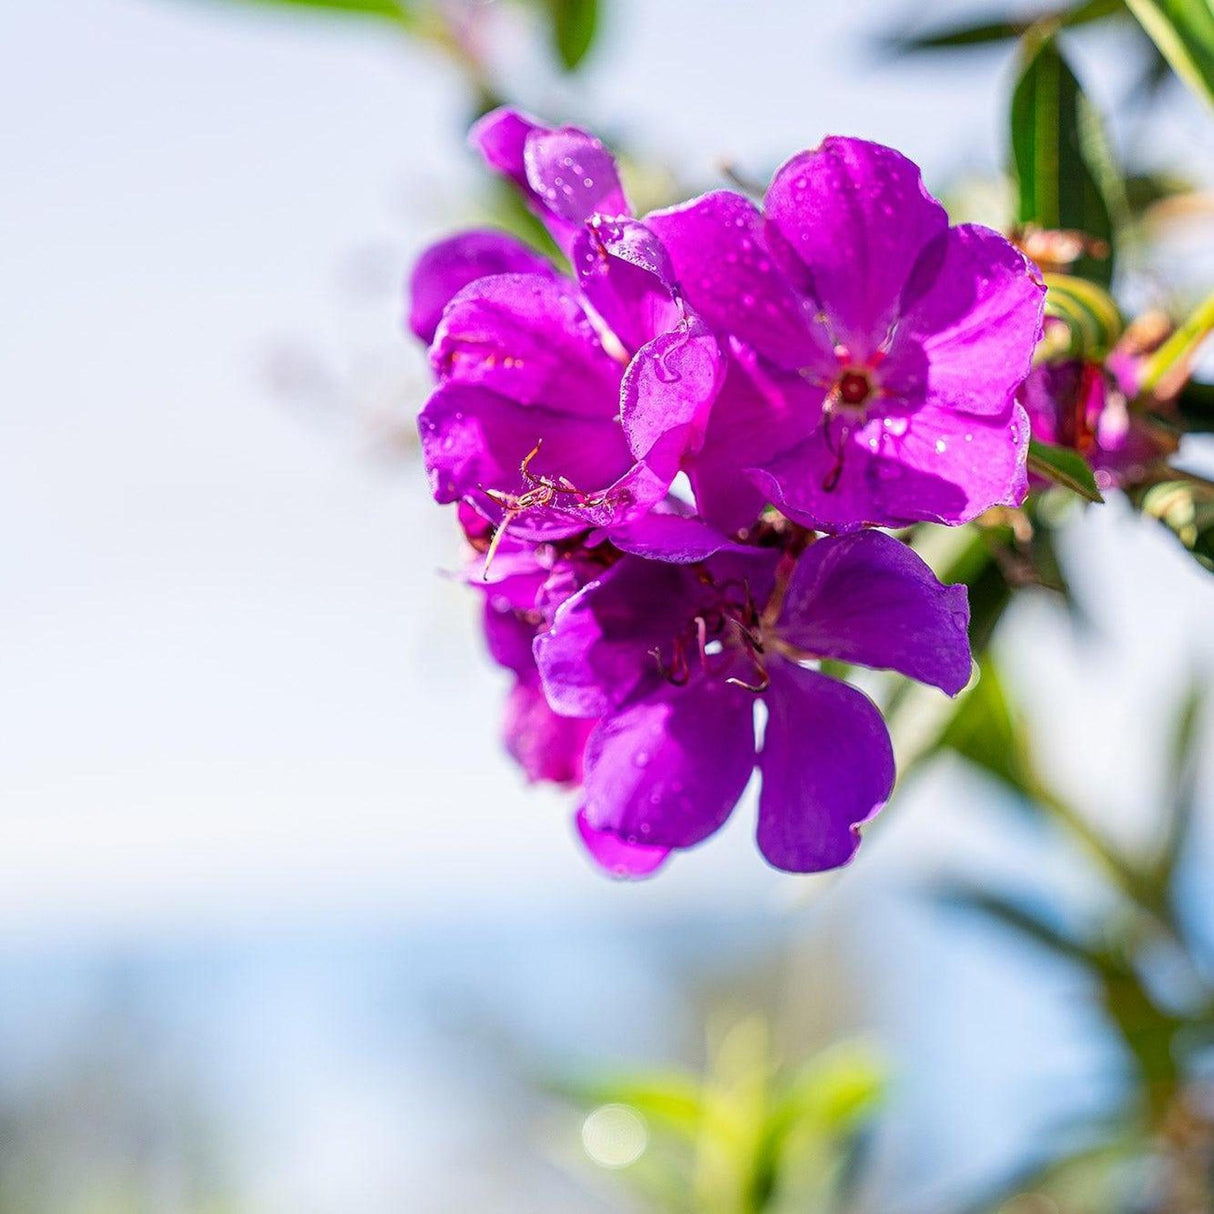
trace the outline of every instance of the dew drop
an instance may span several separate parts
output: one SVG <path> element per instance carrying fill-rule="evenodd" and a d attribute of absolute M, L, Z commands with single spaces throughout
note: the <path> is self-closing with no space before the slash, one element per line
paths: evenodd
<path fill-rule="evenodd" d="M 634 756 L 634 765 L 639 768 L 643 768 L 648 765 L 650 758 L 648 752 L 642 750 L 637 752 Z"/>
<path fill-rule="evenodd" d="M 937 439 L 934 446 L 937 454 L 943 454 L 947 449 L 947 442 L 943 439 Z"/>

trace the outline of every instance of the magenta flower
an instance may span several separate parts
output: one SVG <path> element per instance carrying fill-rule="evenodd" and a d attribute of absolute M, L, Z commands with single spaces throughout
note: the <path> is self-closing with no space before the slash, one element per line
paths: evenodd
<path fill-rule="evenodd" d="M 858 828 L 875 814 L 892 790 L 895 768 L 888 734 L 877 707 L 860 691 L 805 664 L 823 658 L 894 670 L 956 694 L 970 678 L 965 589 L 941 585 L 909 547 L 876 531 L 812 542 L 799 559 L 780 549 L 716 544 L 713 553 L 686 565 L 625 555 L 561 605 L 534 645 L 547 702 L 560 713 L 595 722 L 586 746 L 579 829 L 592 855 L 616 874 L 640 875 L 655 868 L 670 850 L 692 847 L 712 834 L 727 820 L 757 764 L 761 776 L 758 845 L 773 866 L 801 873 L 846 864 L 859 844 Z M 768 717 L 761 750 L 757 749 L 754 714 L 760 700 Z"/>
<path fill-rule="evenodd" d="M 1033 370 L 1022 386 L 1018 396 L 1030 419 L 1033 437 L 1044 443 L 1072 448 L 1086 458 L 1101 489 L 1116 488 L 1139 476 L 1165 453 L 1164 443 L 1131 410 L 1126 397 L 1136 394 L 1136 367 L 1132 360 L 1113 356 L 1107 365 L 1075 359 L 1043 364 Z"/>
<path fill-rule="evenodd" d="M 534 639 L 549 624 L 557 606 L 602 569 L 584 557 L 563 557 L 550 547 L 531 545 L 506 537 L 500 545 L 490 568 L 483 557 L 490 543 L 492 529 L 470 509 L 461 510 L 467 536 L 481 554 L 470 564 L 466 580 L 484 593 L 482 622 L 485 642 L 492 659 L 515 676 L 503 709 L 502 736 L 507 750 L 530 781 L 547 781 L 564 785 L 577 784 L 582 780 L 585 745 L 595 722 L 556 714 L 546 702 L 533 654 Z"/>
<path fill-rule="evenodd" d="M 917 167 L 892 149 L 855 139 L 833 137 L 786 162 L 771 181 L 762 211 L 738 193 L 718 192 L 648 217 L 644 224 L 662 240 L 689 302 L 719 336 L 729 336 L 736 354 L 711 415 L 702 449 L 689 459 L 689 470 L 703 517 L 729 532 L 749 524 L 766 501 L 807 526 L 840 531 L 864 524 L 901 525 L 917 520 L 963 523 L 993 504 L 1017 504 L 1024 496 L 1028 428 L 1014 392 L 1027 374 L 1041 329 L 1044 288 L 1026 258 L 999 234 L 973 224 L 950 228 L 944 208 L 926 192 Z"/>
<path fill-rule="evenodd" d="M 629 217 L 612 162 L 600 144 L 581 131 L 542 129 L 508 110 L 484 118 L 473 134 L 492 164 L 520 183 L 571 255 L 577 282 L 565 278 L 509 237 L 476 232 L 445 242 L 424 256 L 412 279 L 412 318 L 416 332 L 432 333 L 431 358 L 439 384 L 418 418 L 423 454 L 435 496 L 440 502 L 467 501 L 502 529 L 537 539 L 567 536 L 591 528 L 610 528 L 638 518 L 664 499 L 687 448 L 698 445 L 719 379 L 722 354 L 710 332 L 686 307 L 674 283 L 666 252 L 651 232 Z"/>

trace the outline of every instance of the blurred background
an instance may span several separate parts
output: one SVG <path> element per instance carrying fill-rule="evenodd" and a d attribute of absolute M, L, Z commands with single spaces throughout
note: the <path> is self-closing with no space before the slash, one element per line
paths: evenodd
<path fill-rule="evenodd" d="M 994 641 L 1004 724 L 1034 772 L 1028 781 L 947 745 L 915 769 L 844 874 L 800 879 L 767 870 L 752 848 L 748 814 L 650 883 L 613 885 L 590 868 L 575 844 L 564 795 L 526 786 L 495 740 L 504 681 L 481 654 L 474 598 L 444 575 L 461 560 L 455 519 L 430 503 L 411 425 L 428 384 L 424 354 L 403 331 L 403 284 L 414 256 L 436 235 L 497 216 L 502 203 L 463 144 L 467 122 L 492 95 L 592 127 L 621 150 L 642 201 L 754 177 L 830 132 L 891 142 L 920 163 L 934 191 L 998 222 L 1015 62 L 1007 40 L 947 55 L 897 52 L 894 40 L 923 24 L 985 19 L 971 3 L 600 0 L 592 38 L 539 3 L 451 3 L 421 25 L 232 0 L 10 0 L 0 7 L 3 292 L 0 296 L 0 564 L 0 1210 L 5 1214 L 305 1214 L 776 1209 L 769 1174 L 789 1169 L 781 1208 L 919 1213 L 1209 1209 L 1208 1068 L 1177 1034 L 1204 1028 L 1214 935 L 1212 718 L 1195 709 L 1214 660 L 1214 583 L 1168 531 L 1115 495 L 1058 523 L 1072 600 L 1030 588 L 1015 596 Z M 1126 161 L 1183 179 L 1185 204 L 1159 216 L 1118 274 L 1137 305 L 1195 298 L 1214 282 L 1214 125 L 1198 96 L 1156 73 L 1138 28 L 1116 19 L 1075 30 L 1066 49 Z M 1118 870 L 1119 860 L 1171 849 L 1164 912 Z M 1145 1148 L 1123 1117 L 1163 1071 L 1171 1103 Z M 1204 436 L 1180 453 L 1197 472 L 1214 468 Z"/>

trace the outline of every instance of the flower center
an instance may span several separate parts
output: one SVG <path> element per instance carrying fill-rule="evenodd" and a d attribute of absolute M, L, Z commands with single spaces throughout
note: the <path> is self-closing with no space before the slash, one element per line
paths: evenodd
<path fill-rule="evenodd" d="M 835 390 L 839 403 L 853 409 L 861 409 L 873 394 L 873 384 L 867 372 L 862 369 L 848 368 L 839 377 L 835 385 Z"/>
<path fill-rule="evenodd" d="M 700 610 L 672 640 L 668 648 L 654 648 L 650 652 L 662 677 L 671 684 L 682 685 L 689 681 L 696 667 L 709 676 L 729 675 L 726 681 L 758 694 L 766 690 L 769 680 L 763 662 L 763 629 L 759 610 L 745 581 L 733 580 L 717 583 L 705 571 L 701 577 L 709 592 Z"/>

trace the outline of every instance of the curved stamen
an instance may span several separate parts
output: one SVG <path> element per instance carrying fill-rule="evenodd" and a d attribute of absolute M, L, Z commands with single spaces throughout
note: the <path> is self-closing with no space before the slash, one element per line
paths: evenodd
<path fill-rule="evenodd" d="M 729 677 L 725 682 L 757 695 L 763 693 L 769 688 L 771 681 L 770 676 L 763 663 L 752 655 L 755 670 L 759 680 L 753 683 L 734 677 Z"/>

